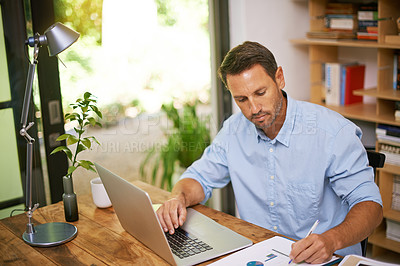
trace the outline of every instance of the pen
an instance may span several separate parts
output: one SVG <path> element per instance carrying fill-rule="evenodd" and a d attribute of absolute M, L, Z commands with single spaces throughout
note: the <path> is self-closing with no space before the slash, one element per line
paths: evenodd
<path fill-rule="evenodd" d="M 307 233 L 306 237 L 307 237 L 312 234 L 315 229 L 319 223 L 321 221 L 317 220 L 315 222 L 308 233 Z"/>
<path fill-rule="evenodd" d="M 321 221 L 317 220 L 315 222 L 307 234 L 305 238 L 312 234 L 315 229 L 319 223 Z M 292 259 L 291 259 L 288 264 L 292 264 L 290 263 L 294 260 Z"/>

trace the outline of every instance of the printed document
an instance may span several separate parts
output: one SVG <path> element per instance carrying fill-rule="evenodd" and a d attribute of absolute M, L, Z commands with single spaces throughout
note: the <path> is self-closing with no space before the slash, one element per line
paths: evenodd
<path fill-rule="evenodd" d="M 291 245 L 295 242 L 291 240 L 283 237 L 276 236 L 266 240 L 253 245 L 253 246 L 246 248 L 224 258 L 209 265 L 217 266 L 220 265 L 232 265 L 255 266 L 266 266 L 270 265 L 279 266 L 288 266 L 288 262 L 290 261 L 289 255 L 291 250 Z M 339 259 L 339 258 L 334 255 L 330 261 L 322 264 L 311 264 L 314 265 L 330 265 L 330 263 Z M 297 264 L 292 262 L 290 265 L 310 265 L 306 263 Z"/>

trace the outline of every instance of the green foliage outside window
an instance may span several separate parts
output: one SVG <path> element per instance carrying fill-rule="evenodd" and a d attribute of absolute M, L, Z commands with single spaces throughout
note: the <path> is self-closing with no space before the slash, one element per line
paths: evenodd
<path fill-rule="evenodd" d="M 181 110 L 177 109 L 173 103 L 162 105 L 162 111 L 166 114 L 168 119 L 172 122 L 172 127 L 167 129 L 165 133 L 167 140 L 161 147 L 153 147 L 149 149 L 147 155 L 140 165 L 140 173 L 142 178 L 147 178 L 148 174 L 147 170 L 151 170 L 152 183 L 156 185 L 159 171 L 161 174 L 161 187 L 171 191 L 175 180 L 173 180 L 177 167 L 185 169 L 191 165 L 195 161 L 200 158 L 204 150 L 210 143 L 209 117 L 203 117 L 197 114 L 196 109 L 198 103 L 185 103 Z"/>
<path fill-rule="evenodd" d="M 74 29 L 83 35 L 91 36 L 95 38 L 97 43 L 101 45 L 102 10 L 103 0 L 58 0 L 54 2 L 54 7 L 56 19 L 57 21 L 70 24 Z"/>

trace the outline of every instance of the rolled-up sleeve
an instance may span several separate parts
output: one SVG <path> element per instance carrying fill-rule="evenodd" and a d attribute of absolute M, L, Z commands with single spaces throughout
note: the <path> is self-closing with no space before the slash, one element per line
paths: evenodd
<path fill-rule="evenodd" d="M 203 189 L 205 196 L 204 200 L 200 203 L 204 204 L 212 195 L 213 188 L 221 188 L 227 185 L 230 181 L 229 172 L 227 164 L 226 154 L 228 147 L 227 140 L 225 134 L 224 135 L 225 130 L 223 128 L 218 134 L 214 140 L 211 145 L 206 148 L 201 158 L 193 163 L 182 175 L 180 179 L 189 178 L 194 179 L 200 183 Z"/>
<path fill-rule="evenodd" d="M 334 191 L 342 200 L 348 204 L 350 209 L 357 203 L 365 201 L 372 201 L 382 205 L 382 201 L 378 186 L 374 183 L 374 173 L 372 167 L 369 166 L 367 155 L 361 141 L 361 130 L 356 126 L 352 124 L 346 124 L 333 139 L 330 149 L 332 150 L 332 154 L 329 166 L 327 170 L 327 175 Z"/>

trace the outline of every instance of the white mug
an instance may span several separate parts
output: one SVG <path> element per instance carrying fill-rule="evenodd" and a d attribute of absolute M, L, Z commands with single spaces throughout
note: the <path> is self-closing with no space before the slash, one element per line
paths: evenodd
<path fill-rule="evenodd" d="M 105 189 L 100 177 L 96 177 L 98 178 L 95 178 L 90 181 L 92 194 L 93 200 L 95 205 L 99 208 L 107 208 L 111 206 L 112 206 L 112 204 Z"/>

